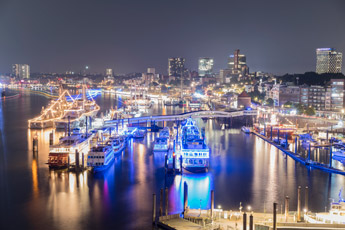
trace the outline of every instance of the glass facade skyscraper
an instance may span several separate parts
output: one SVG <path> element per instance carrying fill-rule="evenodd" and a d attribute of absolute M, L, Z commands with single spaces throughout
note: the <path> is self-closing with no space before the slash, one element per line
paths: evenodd
<path fill-rule="evenodd" d="M 214 62 L 213 58 L 199 58 L 198 69 L 199 76 L 203 77 L 212 75 Z"/>
<path fill-rule="evenodd" d="M 316 67 L 316 71 L 318 74 L 327 73 L 341 73 L 342 63 L 342 53 L 338 52 L 337 52 L 332 48 L 318 48 L 316 51 L 317 60 Z"/>

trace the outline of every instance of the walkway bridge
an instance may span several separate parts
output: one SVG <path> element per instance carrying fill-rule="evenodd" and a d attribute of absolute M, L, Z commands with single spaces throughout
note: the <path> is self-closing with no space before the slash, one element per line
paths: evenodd
<path fill-rule="evenodd" d="M 172 121 L 179 121 L 184 120 L 190 117 L 195 118 L 227 118 L 245 116 L 256 116 L 257 114 L 257 110 L 243 110 L 241 111 L 234 111 L 230 112 L 220 111 L 196 111 L 179 114 L 169 115 L 146 116 L 140 117 L 136 117 L 127 119 L 123 119 L 107 121 L 105 122 L 104 127 L 113 127 L 118 125 L 119 124 L 133 124 L 145 122 L 149 122 Z"/>

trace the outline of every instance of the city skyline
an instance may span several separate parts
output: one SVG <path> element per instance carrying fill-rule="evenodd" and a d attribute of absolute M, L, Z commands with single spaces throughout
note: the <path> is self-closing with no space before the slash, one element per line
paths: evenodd
<path fill-rule="evenodd" d="M 340 52 L 345 53 L 345 41 L 338 38 L 345 37 L 345 30 L 342 24 L 345 19 L 343 12 L 345 1 L 295 1 L 277 4 L 273 1 L 263 1 L 268 4 L 249 1 L 239 3 L 228 1 L 219 1 L 217 5 L 210 6 L 207 1 L 177 1 L 171 2 L 147 1 L 91 3 L 90 1 L 63 1 L 48 3 L 39 0 L 30 2 L 8 1 L 0 2 L 0 27 L 4 33 L 0 40 L 0 73 L 10 73 L 12 64 L 17 63 L 27 63 L 31 68 L 31 72 L 62 72 L 71 71 L 78 72 L 88 65 L 90 72 L 103 72 L 107 68 L 111 68 L 115 74 L 145 71 L 147 67 L 155 67 L 159 73 L 167 74 L 167 59 L 171 57 L 182 57 L 186 59 L 186 68 L 197 71 L 199 57 L 214 57 L 214 72 L 227 67 L 227 59 L 237 48 L 246 55 L 250 72 L 261 71 L 279 74 L 315 71 L 315 49 L 325 47 L 332 47 Z M 324 17 L 319 11 L 332 12 L 332 18 Z M 263 15 L 272 15 L 264 18 Z M 16 17 L 11 16 L 16 12 Z"/>

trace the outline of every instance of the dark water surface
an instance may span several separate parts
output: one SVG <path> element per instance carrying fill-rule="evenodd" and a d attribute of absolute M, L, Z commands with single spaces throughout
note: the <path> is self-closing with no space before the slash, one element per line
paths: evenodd
<path fill-rule="evenodd" d="M 151 229 L 151 221 L 152 193 L 159 194 L 159 189 L 167 186 L 169 190 L 169 211 L 176 213 L 182 211 L 183 183 L 187 181 L 189 188 L 189 207 L 194 208 L 208 208 L 210 204 L 210 189 L 215 190 L 215 205 L 228 210 L 237 210 L 241 201 L 246 209 L 249 204 L 254 211 L 270 211 L 273 202 L 282 203 L 285 196 L 289 194 L 291 210 L 296 208 L 297 185 L 309 186 L 309 206 L 311 211 L 322 211 L 329 206 L 330 198 L 336 198 L 340 189 L 345 186 L 345 177 L 305 168 L 259 138 L 241 133 L 239 129 L 225 129 L 214 120 L 206 122 L 198 120 L 199 125 L 206 128 L 206 137 L 211 151 L 210 172 L 203 174 L 189 174 L 165 177 L 164 172 L 164 154 L 152 154 L 153 140 L 157 134 L 149 133 L 143 141 L 131 141 L 123 153 L 107 171 L 102 174 L 93 175 L 87 172 L 77 174 L 64 171 L 50 171 L 46 164 L 49 150 L 49 130 L 27 130 L 27 120 L 36 116 L 49 100 L 39 95 L 27 94 L 18 99 L 0 102 L 0 229 Z M 109 93 L 96 99 L 104 111 L 118 102 Z M 169 114 L 183 112 L 178 108 L 174 108 L 155 105 L 151 112 L 155 114 Z M 39 155 L 32 154 L 32 138 L 36 133 L 39 138 Z M 55 133 L 55 141 L 63 134 Z"/>

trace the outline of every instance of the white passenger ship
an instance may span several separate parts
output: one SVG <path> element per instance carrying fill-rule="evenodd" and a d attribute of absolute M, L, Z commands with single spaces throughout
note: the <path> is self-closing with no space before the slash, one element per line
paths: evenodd
<path fill-rule="evenodd" d="M 179 147 L 180 153 L 182 156 L 183 161 L 182 163 L 182 167 L 189 171 L 194 172 L 203 172 L 208 170 L 209 166 L 209 157 L 210 151 L 208 147 L 205 143 L 204 135 L 201 135 L 199 129 L 196 125 L 194 120 L 192 118 L 188 118 L 186 122 L 182 127 L 180 143 Z"/>
<path fill-rule="evenodd" d="M 76 164 L 76 151 L 78 151 L 79 161 L 82 165 L 82 154 L 86 157 L 90 148 L 90 144 L 93 134 L 81 134 L 76 132 L 69 136 L 64 137 L 60 139 L 59 143 L 56 145 L 51 145 L 48 158 L 48 164 L 50 168 L 66 168 L 70 164 Z"/>

